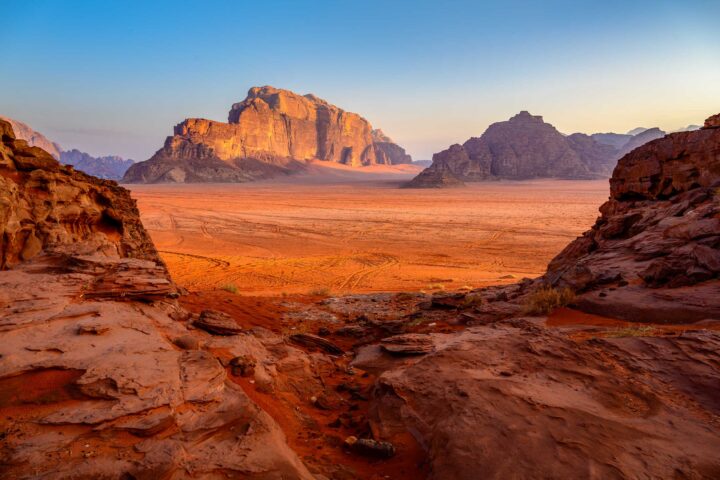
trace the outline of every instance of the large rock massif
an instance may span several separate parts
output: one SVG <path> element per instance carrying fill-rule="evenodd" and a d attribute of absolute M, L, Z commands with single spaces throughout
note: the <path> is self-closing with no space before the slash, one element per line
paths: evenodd
<path fill-rule="evenodd" d="M 660 132 L 657 128 L 636 136 L 614 134 L 596 134 L 591 136 L 578 133 L 567 136 L 561 133 L 540 116 L 535 116 L 523 111 L 506 121 L 493 124 L 478 138 L 471 138 L 462 145 L 456 144 L 443 151 L 433 155 L 433 164 L 414 179 L 406 186 L 422 188 L 447 186 L 458 182 L 451 182 L 447 179 L 454 176 L 457 181 L 471 182 L 494 179 L 520 179 L 543 178 L 578 179 L 603 178 L 609 176 L 617 161 L 628 148 L 633 148 L 654 138 Z"/>
<path fill-rule="evenodd" d="M 720 317 L 720 227 L 720 127 L 712 116 L 700 130 L 670 134 L 634 150 L 620 160 L 611 179 L 611 197 L 601 208 L 601 216 L 591 230 L 569 245 L 550 263 L 546 277 L 552 285 L 567 286 L 582 294 L 578 302 L 583 310 L 631 320 L 678 322 Z"/>
<path fill-rule="evenodd" d="M 273 335 L 253 334 L 217 338 L 200 330 L 191 330 L 188 323 L 194 318 L 175 304 L 177 293 L 144 228 L 130 193 L 113 182 L 97 179 L 61 165 L 46 152 L 15 138 L 9 123 L 0 121 L 0 255 L 3 264 L 0 273 L 0 432 L 0 476 L 4 478 L 200 478 L 313 478 L 287 445 L 280 427 L 228 378 L 222 363 L 210 352 L 219 350 L 230 356 L 247 355 L 274 364 L 278 355 L 298 363 L 297 379 L 312 386 L 308 356 L 294 348 L 278 346 Z M 255 369 L 259 384 L 274 389 L 274 376 L 261 364 Z"/>
<path fill-rule="evenodd" d="M 270 178 L 303 170 L 305 160 L 320 160 L 354 166 L 407 163 L 411 162 L 410 156 L 381 132 L 373 130 L 369 122 L 357 114 L 345 111 L 311 94 L 302 96 L 289 91 L 266 86 L 251 88 L 245 100 L 232 106 L 226 123 L 202 119 L 187 119 L 175 127 L 173 136 L 167 138 L 164 146 L 150 159 L 132 166 L 125 175 L 124 181 L 129 183 L 200 182 L 241 182 Z"/>
<path fill-rule="evenodd" d="M 58 143 L 49 141 L 42 133 L 36 131 L 26 124 L 7 117 L 0 116 L 0 120 L 4 120 L 10 124 L 17 138 L 27 141 L 28 145 L 41 148 L 65 165 L 70 165 L 90 175 L 105 179 L 120 180 L 134 161 L 117 156 L 93 157 L 87 153 L 74 149 L 65 152 Z"/>

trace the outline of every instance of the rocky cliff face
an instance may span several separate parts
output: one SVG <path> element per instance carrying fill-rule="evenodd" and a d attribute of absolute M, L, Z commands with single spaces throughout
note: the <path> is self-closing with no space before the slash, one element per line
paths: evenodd
<path fill-rule="evenodd" d="M 717 396 L 720 373 L 720 128 L 720 116 L 714 116 L 698 131 L 671 134 L 643 145 L 620 159 L 611 179 L 610 200 L 600 208 L 602 215 L 591 229 L 571 244 L 551 262 L 544 278 L 467 293 L 437 294 L 408 318 L 469 325 L 465 330 L 446 334 L 428 332 L 403 341 L 405 357 L 375 344 L 360 348 L 353 366 L 379 374 L 370 408 L 373 434 L 381 440 L 410 432 L 424 446 L 431 471 L 429 478 L 445 479 L 564 478 L 716 478 L 720 468 L 713 452 L 720 447 L 719 433 L 705 425 L 720 412 Z M 572 308 L 603 316 L 599 317 L 569 309 L 548 315 L 529 310 L 529 299 L 548 286 L 575 290 Z M 448 153 L 463 162 L 465 150 L 457 145 Z"/>
<path fill-rule="evenodd" d="M 243 182 L 301 171 L 305 160 L 319 160 L 357 166 L 385 163 L 409 163 L 410 159 L 400 147 L 390 142 L 374 140 L 370 123 L 359 115 L 345 111 L 311 94 L 302 96 L 289 91 L 266 86 L 251 88 L 245 100 L 232 106 L 226 123 L 202 119 L 188 119 L 174 127 L 174 136 L 168 138 L 163 148 L 147 161 L 131 166 L 123 181 L 134 183 L 177 182 Z"/>
<path fill-rule="evenodd" d="M 691 321 L 720 316 L 720 303 L 706 300 L 720 298 L 720 161 L 720 128 L 711 116 L 701 130 L 670 134 L 633 150 L 619 161 L 611 179 L 611 199 L 600 208 L 601 216 L 591 230 L 571 244 L 550 263 L 546 277 L 552 285 L 567 286 L 580 293 L 579 306 L 586 311 L 632 320 L 661 321 Z"/>
<path fill-rule="evenodd" d="M 518 179 L 541 178 L 584 179 L 608 177 L 624 148 L 634 148 L 662 133 L 656 128 L 637 137 L 627 135 L 605 134 L 586 135 L 578 133 L 566 136 L 559 132 L 539 116 L 533 116 L 524 110 L 509 120 L 493 124 L 478 138 L 471 138 L 462 145 L 455 145 L 433 156 L 433 164 L 410 183 L 409 187 L 426 187 L 441 186 L 450 174 L 460 181 L 477 181 L 493 179 Z"/>
<path fill-rule="evenodd" d="M 12 119 L 8 117 L 0 116 L 0 120 L 2 120 L 9 123 L 17 138 L 27 141 L 28 145 L 38 147 L 46 151 L 54 158 L 59 160 L 61 148 L 57 143 L 51 141 L 42 134 L 36 131 L 26 124 L 17 120 Z"/>
<path fill-rule="evenodd" d="M 10 124 L 0 120 L 0 132 L 2 139 L 0 146 L 0 228 L 2 235 L 0 242 L 0 268 L 5 268 L 30 259 L 46 250 L 91 254 L 99 252 L 119 258 L 133 257 L 159 262 L 159 258 L 139 219 L 139 214 L 128 192 L 113 182 L 100 180 L 60 164 L 48 153 L 38 147 L 29 146 L 27 142 L 16 138 Z"/>
<path fill-rule="evenodd" d="M 245 332 L 232 320 L 213 313 L 204 314 L 205 320 L 231 324 L 220 337 L 189 325 L 203 320 L 179 308 L 174 298 L 178 295 L 144 228 L 129 192 L 111 181 L 97 179 L 59 164 L 49 153 L 16 138 L 9 123 L 0 121 L 0 324 L 0 432 L 0 475 L 4 478 L 182 478 L 191 473 L 194 478 L 236 477 L 314 479 L 287 444 L 280 427 L 233 382 L 214 351 L 230 357 L 249 356 L 263 363 L 254 370 L 267 392 L 276 389 L 274 376 L 263 365 L 287 360 L 296 366 L 297 379 L 309 388 L 316 387 L 307 354 L 278 344 L 281 340 L 268 332 Z"/>
<path fill-rule="evenodd" d="M 46 151 L 63 164 L 72 166 L 90 175 L 105 179 L 120 180 L 133 161 L 124 159 L 118 156 L 111 156 L 95 157 L 75 149 L 65 152 L 58 143 L 50 141 L 42 134 L 34 130 L 28 125 L 13 119 L 0 116 L 0 119 L 4 120 L 10 124 L 16 137 L 27 142 L 29 146 L 36 146 Z"/>

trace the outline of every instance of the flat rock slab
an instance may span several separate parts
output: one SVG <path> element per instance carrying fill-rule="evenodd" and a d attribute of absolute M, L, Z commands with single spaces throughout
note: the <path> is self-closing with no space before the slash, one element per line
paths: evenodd
<path fill-rule="evenodd" d="M 194 326 L 215 335 L 235 335 L 240 334 L 243 330 L 232 317 L 224 313 L 212 310 L 203 310 L 196 321 L 192 322 Z"/>
<path fill-rule="evenodd" d="M 381 348 L 387 352 L 396 355 L 421 355 L 431 353 L 436 349 L 430 336 L 425 334 L 404 334 L 390 337 L 381 340 Z"/>
<path fill-rule="evenodd" d="M 325 351 L 330 354 L 337 355 L 341 355 L 345 352 L 339 347 L 333 343 L 321 337 L 309 334 L 295 334 L 290 336 L 290 340 L 295 343 L 305 346 L 318 348 Z"/>

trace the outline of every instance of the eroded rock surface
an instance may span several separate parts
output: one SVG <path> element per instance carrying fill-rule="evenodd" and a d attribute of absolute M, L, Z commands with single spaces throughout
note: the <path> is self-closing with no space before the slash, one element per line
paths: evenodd
<path fill-rule="evenodd" d="M 214 478 L 231 476 L 246 478 L 314 478 L 287 444 L 283 431 L 229 376 L 216 351 L 236 356 L 245 354 L 277 364 L 282 357 L 308 367 L 297 372 L 310 389 L 315 386 L 305 353 L 277 344 L 283 341 L 272 335 L 238 335 L 217 340 L 205 332 L 187 327 L 189 315 L 175 303 L 176 290 L 141 223 L 129 192 L 112 182 L 99 180 L 61 165 L 46 152 L 15 138 L 9 123 L 0 121 L 0 227 L 3 232 L 1 247 L 4 271 L 0 271 L 0 418 L 0 477 L 11 478 Z M 266 389 L 284 388 L 274 380 L 276 373 L 259 364 L 254 374 Z"/>
<path fill-rule="evenodd" d="M 715 478 L 720 471 L 720 463 L 714 453 L 720 448 L 716 425 L 720 408 L 717 398 L 718 390 L 720 336 L 716 333 L 691 334 L 671 339 L 653 337 L 608 339 L 577 343 L 561 333 L 543 328 L 535 321 L 518 319 L 485 327 L 472 327 L 463 333 L 434 336 L 437 352 L 389 368 L 378 380 L 373 400 L 373 428 L 379 438 L 387 438 L 410 430 L 426 448 L 433 479 L 582 478 Z"/>
<path fill-rule="evenodd" d="M 706 127 L 696 131 L 674 133 L 646 144 L 628 154 L 619 161 L 611 180 L 611 198 L 600 208 L 601 216 L 591 230 L 566 247 L 550 264 L 545 278 L 553 285 L 570 287 L 579 294 L 578 306 L 586 311 L 629 320 L 663 322 L 686 322 L 720 317 L 720 183 L 720 128 L 712 126 L 712 116 Z"/>
<path fill-rule="evenodd" d="M 320 160 L 355 166 L 378 164 L 410 163 L 411 159 L 402 148 L 393 143 L 381 132 L 374 135 L 370 123 L 358 114 L 347 112 L 311 94 L 302 96 L 289 91 L 267 86 L 251 88 L 245 100 L 232 106 L 226 123 L 202 119 L 187 119 L 175 127 L 173 136 L 167 139 L 163 148 L 147 161 L 132 165 L 123 180 L 130 183 L 144 183 L 239 182 L 270 178 L 303 170 L 306 160 Z"/>

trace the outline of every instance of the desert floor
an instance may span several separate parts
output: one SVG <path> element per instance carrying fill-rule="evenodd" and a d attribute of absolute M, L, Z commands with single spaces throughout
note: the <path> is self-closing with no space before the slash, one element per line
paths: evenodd
<path fill-rule="evenodd" d="M 440 190 L 398 189 L 403 176 L 367 177 L 363 182 L 339 177 L 323 182 L 281 181 L 251 184 L 139 185 L 129 186 L 140 207 L 142 218 L 176 282 L 191 290 L 210 290 L 233 284 L 243 294 L 270 295 L 328 291 L 333 294 L 385 291 L 450 290 L 513 282 L 520 278 L 542 275 L 549 260 L 596 221 L 599 206 L 608 198 L 608 181 L 538 181 L 477 183 L 464 188 Z"/>

